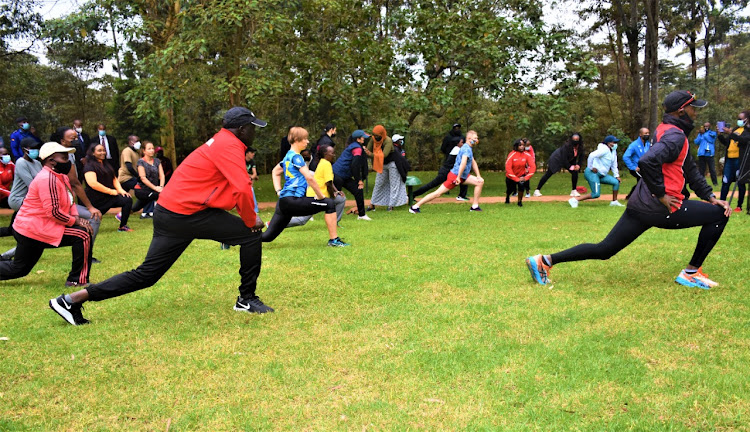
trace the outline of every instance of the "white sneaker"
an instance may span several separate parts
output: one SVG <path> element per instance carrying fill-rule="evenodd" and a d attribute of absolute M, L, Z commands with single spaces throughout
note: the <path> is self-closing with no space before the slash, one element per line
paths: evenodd
<path fill-rule="evenodd" d="M 528 193 L 526 193 L 525 196 L 525 198 L 530 198 L 530 194 Z"/>
<path fill-rule="evenodd" d="M 581 196 L 579 192 L 575 189 L 571 191 L 570 196 L 573 197 L 579 197 Z"/>
<path fill-rule="evenodd" d="M 542 195 L 541 193 L 538 189 L 534 191 L 533 196 L 536 197 L 541 197 Z"/>
<path fill-rule="evenodd" d="M 573 197 L 569 199 L 568 202 L 572 208 L 577 208 L 579 203 L 577 199 L 574 197 Z"/>
<path fill-rule="evenodd" d="M 365 215 L 363 216 L 358 216 L 358 220 L 372 221 L 370 220 L 372 220 L 369 216 Z"/>
<path fill-rule="evenodd" d="M 457 201 L 469 201 L 469 199 L 464 197 L 458 196 L 456 198 Z"/>
<path fill-rule="evenodd" d="M 615 207 L 624 207 L 624 205 L 618 201 L 611 201 L 610 204 L 610 206 Z"/>

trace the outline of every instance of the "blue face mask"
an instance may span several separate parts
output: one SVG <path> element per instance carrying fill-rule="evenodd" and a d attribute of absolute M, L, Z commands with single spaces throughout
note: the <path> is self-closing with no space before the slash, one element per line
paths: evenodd
<path fill-rule="evenodd" d="M 26 122 L 27 123 L 23 123 L 21 127 L 22 127 L 23 130 L 29 130 L 30 128 L 30 124 Z"/>
<path fill-rule="evenodd" d="M 737 126 L 739 127 L 743 127 L 745 123 L 745 121 L 741 120 L 737 120 Z"/>
<path fill-rule="evenodd" d="M 28 151 L 28 155 L 32 160 L 37 159 L 38 159 L 39 155 L 39 150 L 37 149 L 29 149 Z"/>
<path fill-rule="evenodd" d="M 616 151 L 617 147 L 617 144 L 613 144 L 612 148 L 611 149 L 612 151 Z"/>
<path fill-rule="evenodd" d="M 106 136 L 106 130 L 99 130 L 99 135 L 102 136 Z"/>
<path fill-rule="evenodd" d="M 6 164 L 10 162 L 11 160 L 11 156 L 9 155 L 2 155 L 2 157 L 0 159 L 4 163 Z"/>

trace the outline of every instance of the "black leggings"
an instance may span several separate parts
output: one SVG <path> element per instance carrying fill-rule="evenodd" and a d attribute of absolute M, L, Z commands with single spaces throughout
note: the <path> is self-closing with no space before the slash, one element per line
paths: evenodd
<path fill-rule="evenodd" d="M 723 208 L 706 202 L 685 200 L 680 209 L 668 215 L 654 214 L 647 214 L 627 209 L 622 216 L 603 241 L 597 244 L 585 243 L 551 255 L 552 264 L 593 259 L 607 260 L 626 247 L 647 230 L 652 227 L 667 229 L 681 229 L 702 226 L 694 253 L 689 264 L 696 267 L 700 267 L 721 236 L 728 221 Z"/>
<path fill-rule="evenodd" d="M 540 180 L 535 190 L 541 190 L 544 185 L 550 177 L 558 172 L 558 170 L 554 170 L 548 169 Z M 579 172 L 577 171 L 569 171 L 571 174 L 572 190 L 576 189 L 578 181 L 578 176 Z"/>
<path fill-rule="evenodd" d="M 506 197 L 505 202 L 508 203 L 510 202 L 510 198 L 513 193 L 518 192 L 518 201 L 521 202 L 523 197 L 523 193 L 524 187 L 528 187 L 528 181 L 524 182 L 524 184 L 520 184 L 520 182 L 507 177 L 505 178 L 506 186 Z"/>
<path fill-rule="evenodd" d="M 633 186 L 630 191 L 627 195 L 625 199 L 628 200 L 634 192 L 637 185 L 641 178 L 640 174 L 637 171 L 633 170 L 629 170 L 630 174 L 633 176 L 636 181 L 636 182 Z"/>
<path fill-rule="evenodd" d="M 334 201 L 330 198 L 325 198 L 322 200 L 318 200 L 313 197 L 284 197 L 279 199 L 274 213 L 265 232 L 262 233 L 262 242 L 272 242 L 287 226 L 292 218 L 296 216 L 309 216 L 323 211 L 327 214 L 336 212 Z"/>
<path fill-rule="evenodd" d="M 426 184 L 414 191 L 414 197 L 419 196 L 432 189 L 439 186 L 447 180 L 447 176 L 449 172 L 444 170 L 439 170 L 436 177 Z M 466 198 L 468 190 L 468 185 L 462 183 L 459 187 L 459 196 Z"/>
<path fill-rule="evenodd" d="M 133 204 L 131 197 L 123 196 L 118 194 L 105 200 L 96 202 L 93 207 L 97 208 L 104 215 L 112 208 L 121 207 L 121 212 L 120 227 L 126 226 Z"/>
<path fill-rule="evenodd" d="M 357 207 L 359 216 L 364 216 L 366 212 L 364 201 L 364 193 L 363 189 L 358 189 L 358 182 L 353 179 L 355 178 L 349 177 L 347 180 L 334 174 L 334 184 L 337 190 L 347 189 L 354 197 L 356 202 Z"/>
<path fill-rule="evenodd" d="M 137 199 L 136 203 L 132 206 L 132 212 L 136 212 L 141 210 L 145 208 L 150 202 L 154 202 L 158 200 L 159 196 L 159 192 L 154 191 L 148 188 L 134 188 L 135 195 Z"/>

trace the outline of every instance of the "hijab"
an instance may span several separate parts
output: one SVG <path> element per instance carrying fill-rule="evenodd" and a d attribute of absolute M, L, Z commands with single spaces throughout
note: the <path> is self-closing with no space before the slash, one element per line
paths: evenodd
<path fill-rule="evenodd" d="M 384 161 L 384 157 L 383 146 L 387 138 L 387 132 L 383 125 L 377 125 L 372 129 L 373 151 L 373 170 L 378 173 L 382 173 L 383 169 Z M 380 140 L 375 139 L 375 135 L 380 136 Z"/>

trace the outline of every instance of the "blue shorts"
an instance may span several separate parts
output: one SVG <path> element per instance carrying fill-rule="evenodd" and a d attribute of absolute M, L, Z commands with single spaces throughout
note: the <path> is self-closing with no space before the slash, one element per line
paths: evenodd
<path fill-rule="evenodd" d="M 620 183 L 617 179 L 612 176 L 608 174 L 603 176 L 601 174 L 592 172 L 588 167 L 584 170 L 584 175 L 590 186 L 592 198 L 598 198 L 601 194 L 601 183 L 609 184 L 613 186 L 613 191 L 618 191 Z"/>

